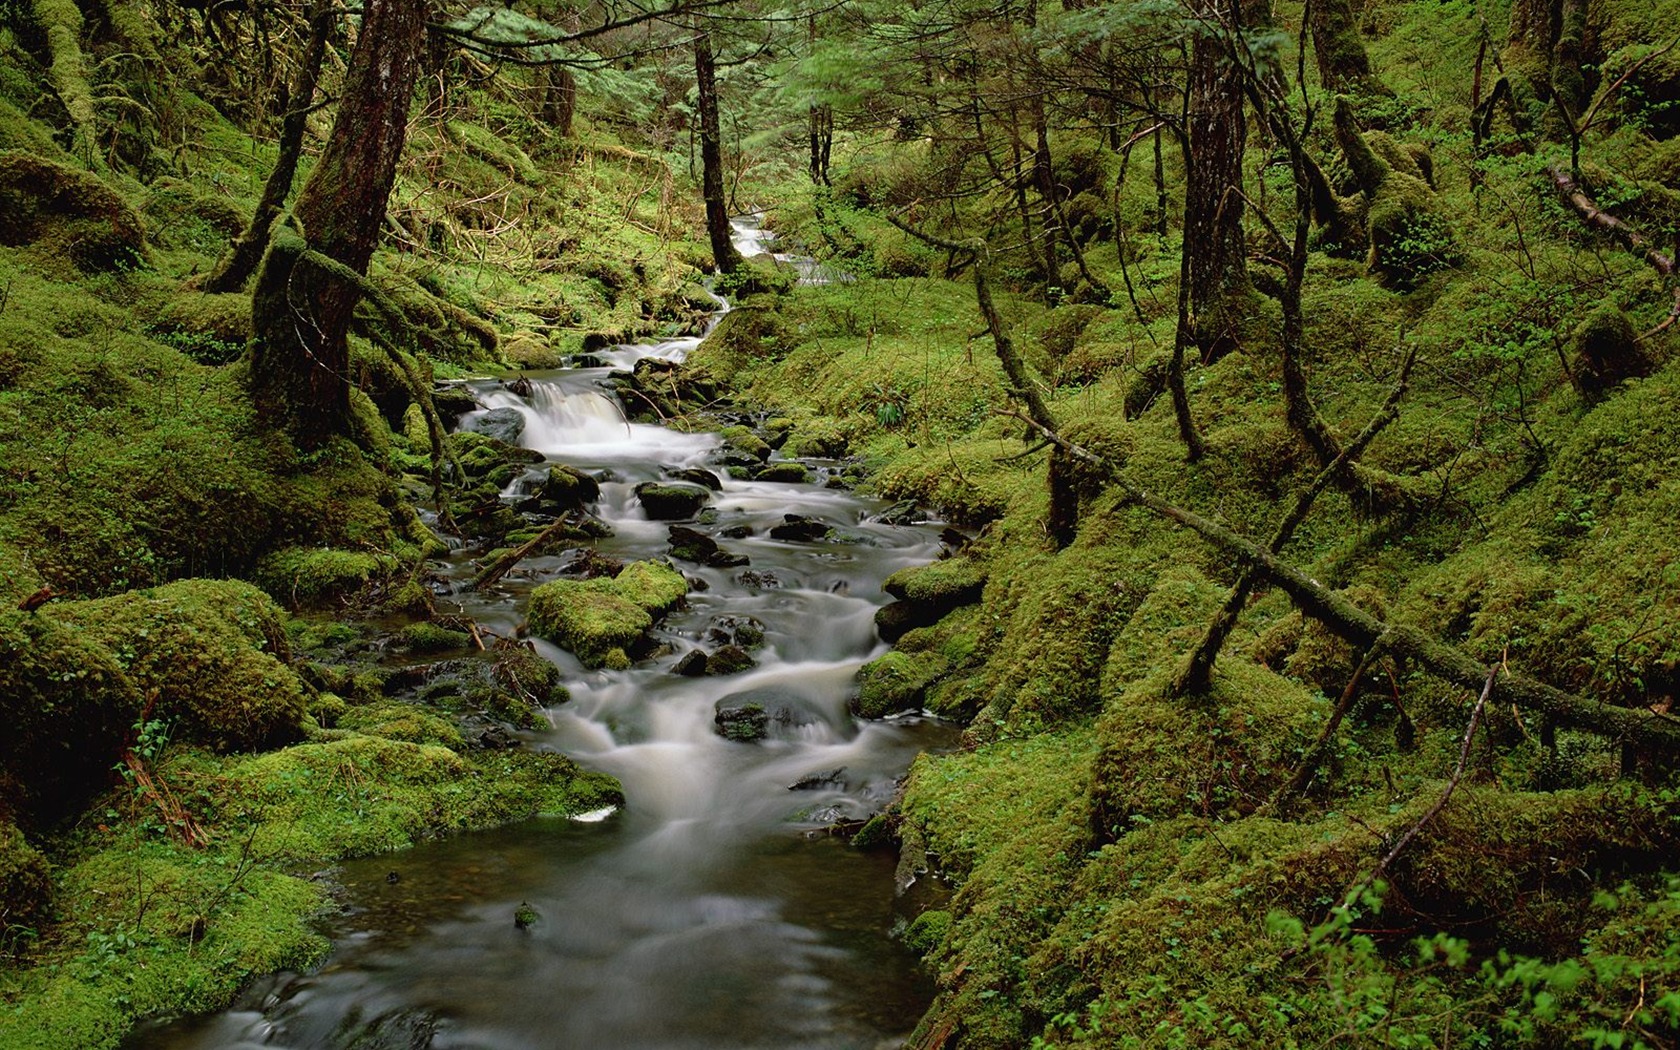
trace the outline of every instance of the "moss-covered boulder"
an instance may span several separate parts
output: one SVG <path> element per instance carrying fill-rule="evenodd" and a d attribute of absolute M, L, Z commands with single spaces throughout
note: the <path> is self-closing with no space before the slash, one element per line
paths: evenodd
<path fill-rule="evenodd" d="M 768 463 L 752 472 L 752 480 L 782 483 L 808 483 L 811 479 L 811 474 L 806 465 L 797 461 L 780 461 L 773 463 Z"/>
<path fill-rule="evenodd" d="M 354 603 L 372 587 L 397 569 L 396 561 L 389 556 L 360 551 L 324 548 L 286 548 L 264 557 L 258 564 L 256 578 L 267 592 L 291 608 L 316 608 Z"/>
<path fill-rule="evenodd" d="M 1571 368 L 1576 385 L 1586 398 L 1596 399 L 1626 380 L 1646 376 L 1652 371 L 1652 362 L 1641 346 L 1638 335 L 1626 313 L 1613 302 L 1606 302 L 1589 314 L 1571 336 Z"/>
<path fill-rule="evenodd" d="M 115 654 L 132 682 L 151 703 L 151 716 L 170 723 L 173 739 L 206 745 L 217 751 L 263 750 L 301 738 L 310 690 L 287 665 L 288 645 L 277 605 L 258 588 L 239 581 L 186 580 L 150 590 L 62 605 L 53 614 Z"/>
<path fill-rule="evenodd" d="M 699 486 L 679 483 L 675 484 L 647 482 L 637 485 L 633 491 L 649 518 L 655 520 L 682 520 L 694 518 L 709 499 L 709 491 Z"/>
<path fill-rule="evenodd" d="M 554 346 L 549 340 L 534 332 L 521 332 L 502 339 L 501 348 L 504 359 L 514 368 L 529 370 L 559 368 L 563 362 L 565 354 Z"/>
<path fill-rule="evenodd" d="M 558 580 L 541 586 L 532 592 L 529 609 L 530 630 L 572 651 L 586 666 L 620 668 L 629 666 L 631 653 L 657 618 L 676 606 L 687 592 L 687 584 L 679 572 L 656 562 L 635 562 L 625 567 L 617 576 L 583 580 Z"/>
<path fill-rule="evenodd" d="M 880 718 L 903 711 L 921 709 L 928 686 L 951 666 L 939 653 L 926 652 L 912 654 L 894 650 L 865 665 L 859 672 L 859 692 L 851 705 L 853 713 L 862 718 Z"/>
<path fill-rule="evenodd" d="M 754 457 L 761 462 L 768 459 L 773 450 L 769 443 L 745 426 L 737 425 L 724 428 L 720 433 L 725 446 Z"/>
<path fill-rule="evenodd" d="M 110 650 L 44 612 L 28 613 L 0 612 L 0 718 L 7 730 L 0 734 L 0 780 L 8 789 L 5 803 L 15 818 L 29 824 L 48 823 L 66 814 L 109 781 L 110 769 L 145 701 Z"/>
<path fill-rule="evenodd" d="M 240 582 L 193 580 L 107 598 L 58 604 L 36 612 L 0 614 L 0 717 L 9 729 L 0 738 L 0 779 L 10 783 L 12 810 L 26 823 L 47 823 L 70 812 L 109 782 L 111 769 L 142 719 L 163 721 L 172 739 L 225 751 L 263 749 L 300 738 L 312 690 L 285 664 L 286 640 L 275 604 L 258 589 Z"/>
<path fill-rule="evenodd" d="M 49 256 L 64 256 L 84 271 L 102 271 L 142 264 L 145 260 L 144 227 L 138 214 L 123 197 L 93 174 L 22 151 L 0 151 L 0 244 L 12 246 L 37 245 Z"/>
<path fill-rule="evenodd" d="M 0 930 L 36 927 L 46 916 L 51 888 L 49 871 L 45 858 L 24 837 L 18 828 L 8 822 L 0 821 Z"/>
<path fill-rule="evenodd" d="M 544 503 L 567 509 L 581 509 L 585 504 L 597 502 L 600 497 L 599 484 L 593 477 L 574 467 L 562 464 L 551 467 L 539 490 L 539 499 Z"/>

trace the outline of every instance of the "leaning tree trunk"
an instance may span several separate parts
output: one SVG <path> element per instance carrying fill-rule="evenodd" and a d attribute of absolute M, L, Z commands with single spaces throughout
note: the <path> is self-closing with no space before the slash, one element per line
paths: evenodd
<path fill-rule="evenodd" d="M 715 61 L 709 34 L 700 31 L 695 37 L 694 48 L 700 129 L 700 148 L 702 164 L 702 189 L 705 206 L 707 231 L 717 271 L 724 274 L 733 273 L 743 262 L 732 241 L 725 198 L 718 99 L 715 77 Z"/>
<path fill-rule="evenodd" d="M 239 291 L 254 272 L 268 244 L 272 226 L 282 212 L 292 187 L 301 153 L 308 115 L 311 111 L 325 51 L 326 42 L 336 10 L 330 0 L 315 0 L 309 12 L 310 34 L 296 81 L 290 87 L 278 145 L 278 159 L 265 184 L 261 199 L 247 228 L 231 243 L 201 287 L 205 292 L 222 293 Z"/>
<path fill-rule="evenodd" d="M 1333 94 L 1391 97 L 1393 93 L 1373 71 L 1369 57 L 1357 31 L 1355 15 L 1350 0 L 1313 0 L 1308 6 L 1316 60 L 1323 86 Z"/>
<path fill-rule="evenodd" d="M 310 249 L 364 275 L 385 223 L 387 203 L 404 143 L 406 124 L 425 45 L 427 5 L 423 0 L 364 0 L 360 32 L 349 62 L 342 97 L 327 146 L 293 208 Z M 348 412 L 348 328 L 361 292 L 356 285 L 308 262 L 306 253 L 271 251 L 264 263 L 253 297 L 252 383 L 259 410 L 271 422 L 286 426 L 301 446 L 313 449 L 344 430 Z"/>
<path fill-rule="evenodd" d="M 1192 46 L 1187 108 L 1186 191 L 1183 252 L 1187 255 L 1191 314 L 1196 345 L 1206 360 L 1215 360 L 1239 346 L 1241 326 L 1254 292 L 1247 271 L 1243 231 L 1242 162 L 1247 131 L 1239 69 L 1228 59 L 1224 35 L 1241 30 L 1238 0 L 1202 0 L 1199 13 L 1208 23 L 1208 32 L 1198 35 Z"/>

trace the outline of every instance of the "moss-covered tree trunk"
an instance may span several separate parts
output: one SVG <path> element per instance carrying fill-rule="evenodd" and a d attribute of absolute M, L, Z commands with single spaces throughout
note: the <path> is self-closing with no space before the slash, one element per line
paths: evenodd
<path fill-rule="evenodd" d="M 341 100 L 328 144 L 293 209 L 309 247 L 360 274 L 365 272 L 386 220 L 386 208 L 404 143 L 407 119 L 425 46 L 427 5 L 421 0 L 365 0 L 359 35 L 350 59 Z M 253 392 L 265 419 L 287 427 L 301 446 L 312 449 L 343 430 L 348 416 L 348 328 L 361 290 L 354 284 L 309 266 L 306 253 L 280 250 L 278 244 L 265 260 L 254 295 Z"/>
<path fill-rule="evenodd" d="M 700 147 L 702 166 L 702 190 L 705 207 L 707 232 L 717 271 L 725 274 L 734 272 L 741 265 L 741 257 L 732 242 L 725 199 L 719 110 L 715 74 L 715 58 L 709 35 L 702 31 L 695 36 L 694 51 L 700 130 Z"/>
<path fill-rule="evenodd" d="M 1216 359 L 1238 346 L 1240 328 L 1254 292 L 1247 271 L 1243 231 L 1242 162 L 1247 131 L 1239 72 L 1228 57 L 1224 35 L 1241 30 L 1241 8 L 1237 0 L 1197 0 L 1197 13 L 1208 27 L 1192 42 L 1186 117 L 1188 140 L 1185 159 L 1187 171 L 1183 250 L 1188 262 L 1189 302 L 1195 342 L 1206 359 Z"/>
<path fill-rule="evenodd" d="M 297 77 L 288 92 L 278 147 L 277 163 L 266 181 L 262 196 L 248 226 L 230 245 L 202 285 L 203 291 L 215 293 L 235 292 L 242 288 L 258 265 L 266 248 L 273 225 L 282 212 L 291 190 L 302 151 L 303 140 L 324 57 L 326 41 L 337 10 L 329 0 L 315 0 L 309 12 L 310 34 Z"/>
<path fill-rule="evenodd" d="M 1316 62 L 1323 86 L 1332 93 L 1371 96 L 1391 96 L 1392 92 L 1373 71 L 1369 57 L 1357 31 L 1355 15 L 1350 0 L 1314 0 L 1308 6 Z"/>

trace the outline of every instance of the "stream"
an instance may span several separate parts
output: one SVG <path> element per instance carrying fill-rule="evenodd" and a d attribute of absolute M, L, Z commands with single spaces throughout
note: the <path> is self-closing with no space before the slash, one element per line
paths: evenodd
<path fill-rule="evenodd" d="M 556 749 L 623 782 L 627 806 L 567 820 L 541 820 L 425 844 L 399 854 L 346 863 L 339 873 L 348 906 L 331 920 L 332 954 L 317 971 L 266 977 L 229 1011 L 143 1033 L 132 1045 L 147 1050 L 253 1047 L 416 1050 L 423 1048 L 874 1048 L 900 1045 L 932 997 L 929 979 L 890 933 L 903 919 L 890 854 L 859 852 L 823 829 L 879 811 L 917 752 L 951 746 L 955 728 L 916 716 L 859 724 L 846 710 L 859 666 L 886 650 L 873 628 L 885 576 L 939 556 L 938 525 L 895 526 L 870 520 L 884 504 L 822 483 L 826 465 L 814 462 L 815 485 L 723 478 L 710 503 L 717 518 L 698 527 L 751 564 L 727 569 L 676 563 L 699 586 L 655 631 L 669 651 L 622 671 L 586 670 L 571 654 L 538 639 L 539 651 L 561 668 L 573 698 L 548 712 L 553 729 L 522 734 L 527 747 Z M 599 352 L 603 367 L 531 373 L 529 395 L 521 398 L 493 380 L 473 384 L 485 409 L 514 408 L 525 418 L 520 443 L 603 479 L 597 513 L 614 531 L 597 549 L 626 561 L 667 555 L 667 523 L 648 520 L 632 490 L 636 484 L 709 463 L 719 437 L 626 422 L 601 382 L 645 356 L 680 360 L 701 341 L 694 337 Z M 498 634 L 513 635 L 532 589 L 565 567 L 564 553 L 530 559 L 486 592 L 455 594 L 462 611 Z M 756 668 L 726 676 L 682 677 L 674 664 L 730 618 L 753 617 L 765 628 Z M 723 739 L 713 721 L 717 701 L 748 690 L 792 717 L 771 721 L 769 738 L 748 744 Z M 788 513 L 817 519 L 836 529 L 827 539 L 805 543 L 767 537 Z M 767 236 L 755 220 L 736 222 L 737 247 L 748 255 L 764 252 Z M 457 551 L 442 572 L 455 582 L 470 580 L 474 567 Z M 511 500 L 548 470 L 545 462 L 508 488 Z M 528 929 L 515 928 L 515 912 L 527 904 L 538 916 Z M 791 258 L 805 281 L 829 278 Z"/>

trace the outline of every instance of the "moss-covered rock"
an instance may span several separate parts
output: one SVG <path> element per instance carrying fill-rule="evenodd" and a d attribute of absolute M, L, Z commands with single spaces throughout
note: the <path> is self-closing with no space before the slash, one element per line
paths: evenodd
<path fill-rule="evenodd" d="M 551 467 L 541 486 L 538 495 L 543 502 L 567 509 L 581 509 L 584 505 L 598 501 L 600 497 L 599 483 L 591 476 L 576 468 L 566 465 L 556 465 Z"/>
<path fill-rule="evenodd" d="M 773 450 L 770 445 L 746 426 L 735 425 L 723 428 L 719 435 L 727 447 L 754 457 L 762 462 L 768 459 Z"/>
<path fill-rule="evenodd" d="M 258 564 L 257 579 L 269 593 L 293 608 L 312 608 L 354 603 L 360 597 L 364 597 L 372 586 L 396 570 L 395 559 L 363 551 L 309 548 L 289 548 L 269 554 Z"/>
<path fill-rule="evenodd" d="M 8 789 L 5 805 L 18 820 L 47 823 L 68 813 L 109 781 L 110 771 L 145 700 L 110 650 L 46 613 L 0 612 L 0 714 L 8 730 L 0 736 L 0 783 Z"/>
<path fill-rule="evenodd" d="M 264 750 L 300 738 L 310 690 L 287 665 L 288 645 L 279 610 L 268 596 L 250 584 L 234 581 L 187 580 L 150 590 L 58 606 L 52 614 L 111 651 L 150 705 L 150 717 L 168 722 L 175 740 L 204 745 L 218 751 Z"/>
<path fill-rule="evenodd" d="M 853 713 L 862 718 L 879 718 L 903 711 L 920 709 L 928 685 L 950 668 L 949 662 L 936 653 L 911 654 L 895 650 L 865 665 L 859 672 L 859 692 L 852 704 Z"/>
<path fill-rule="evenodd" d="M 0 818 L 0 931 L 34 928 L 46 918 L 51 892 L 50 874 L 46 860 L 24 837 L 20 830 L 4 818 Z M 5 949 L 0 941 L 0 951 Z"/>
<path fill-rule="evenodd" d="M 0 153 L 0 245 L 34 245 L 46 256 L 67 258 L 84 271 L 101 271 L 140 265 L 145 262 L 145 231 L 139 216 L 123 197 L 92 174 L 29 153 L 13 150 Z"/>
<path fill-rule="evenodd" d="M 1648 375 L 1652 369 L 1652 363 L 1640 344 L 1639 337 L 1626 313 L 1613 302 L 1606 302 L 1597 307 L 1576 329 L 1571 337 L 1571 368 L 1576 385 L 1587 398 L 1598 398 L 1624 381 Z"/>
<path fill-rule="evenodd" d="M 557 580 L 533 590 L 528 611 L 531 630 L 574 652 L 588 666 L 624 667 L 629 665 L 630 653 L 658 617 L 676 606 L 687 592 L 687 585 L 681 574 L 663 564 L 643 561 L 629 564 L 616 577 L 585 580 Z"/>
<path fill-rule="evenodd" d="M 445 652 L 466 649 L 471 643 L 471 637 L 467 632 L 451 629 L 432 622 L 419 622 L 405 626 L 398 637 L 402 645 L 413 653 L 429 653 Z"/>
<path fill-rule="evenodd" d="M 752 472 L 752 479 L 758 481 L 784 483 L 808 483 L 811 479 L 810 470 L 806 465 L 797 461 L 779 461 L 774 463 L 768 463 Z"/>
<path fill-rule="evenodd" d="M 647 482 L 636 485 L 634 494 L 651 520 L 684 520 L 694 518 L 708 501 L 710 495 L 707 489 L 696 485 Z"/>

